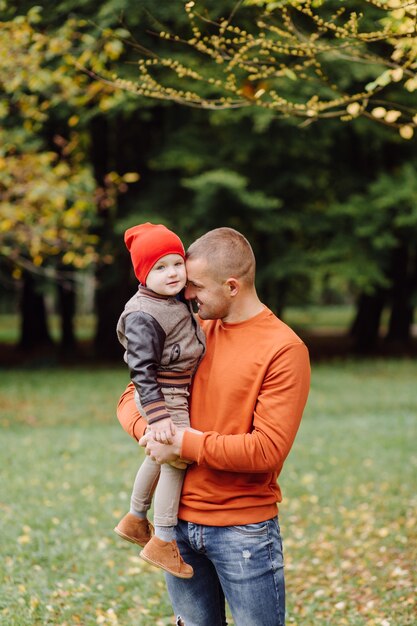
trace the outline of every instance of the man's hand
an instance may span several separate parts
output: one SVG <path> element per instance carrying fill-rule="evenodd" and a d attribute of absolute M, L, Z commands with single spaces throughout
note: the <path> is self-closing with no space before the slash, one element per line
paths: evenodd
<path fill-rule="evenodd" d="M 180 470 L 184 470 L 188 468 L 188 466 L 192 464 L 192 462 L 191 461 L 187 461 L 183 459 L 177 459 L 179 460 L 174 460 L 169 462 L 169 466 L 170 465 L 175 468 Z"/>
<path fill-rule="evenodd" d="M 171 444 L 176 431 L 176 428 L 170 417 L 155 422 L 154 424 L 149 425 L 150 430 L 155 441 L 165 444 Z"/>
<path fill-rule="evenodd" d="M 159 464 L 168 463 L 174 461 L 178 461 L 180 457 L 182 444 L 183 432 L 185 431 L 177 430 L 173 436 L 171 444 L 166 444 L 160 443 L 154 439 L 154 435 L 150 429 L 139 441 L 139 445 L 145 447 L 146 454 L 148 455 Z"/>

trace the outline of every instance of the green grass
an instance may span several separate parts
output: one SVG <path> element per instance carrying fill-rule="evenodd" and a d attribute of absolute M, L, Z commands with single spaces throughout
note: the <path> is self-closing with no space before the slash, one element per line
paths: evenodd
<path fill-rule="evenodd" d="M 370 361 L 316 366 L 313 371 L 312 391 L 297 442 L 287 462 L 281 484 L 286 496 L 282 506 L 284 536 L 286 549 L 290 623 L 302 625 L 369 625 L 398 626 L 415 624 L 416 607 L 415 603 L 417 548 L 416 544 L 417 532 L 417 411 L 416 390 L 417 363 L 410 361 Z"/>
<path fill-rule="evenodd" d="M 6 314 L 0 314 L 0 343 L 15 344 L 18 342 L 20 334 L 20 323 L 18 315 Z M 86 340 L 91 339 L 94 333 L 95 319 L 93 315 L 78 315 L 75 319 L 75 334 L 78 340 Z M 54 340 L 59 340 L 60 334 L 60 318 L 56 315 L 49 315 L 48 320 L 49 328 L 51 335 Z"/>
<path fill-rule="evenodd" d="M 309 305 L 301 307 L 289 307 L 285 309 L 283 315 L 284 321 L 294 328 L 305 330 L 314 330 L 347 331 L 351 324 L 355 314 L 355 310 L 353 306 L 344 305 L 322 306 Z"/>
<path fill-rule="evenodd" d="M 283 318 L 285 322 L 295 329 L 301 331 L 311 331 L 314 333 L 341 333 L 348 332 L 353 322 L 356 313 L 356 309 L 354 305 L 308 305 L 300 307 L 289 307 L 284 309 Z M 385 333 L 388 327 L 389 319 L 389 311 L 386 307 L 383 312 L 381 319 L 381 325 L 380 332 Z"/>
<path fill-rule="evenodd" d="M 115 417 L 115 404 L 128 379 L 124 366 L 112 369 L 1 370 L 0 375 L 0 624 L 7 626 L 92 626 L 98 624 L 125 626 L 163 625 L 174 624 L 162 574 L 141 561 L 136 547 L 119 539 L 111 530 L 120 516 L 127 510 L 131 486 L 141 455 L 135 443 L 123 432 Z M 288 624 L 302 626 L 402 626 L 415 624 L 417 496 L 417 408 L 416 395 L 417 363 L 412 361 L 376 361 L 321 364 L 314 366 L 311 395 L 295 446 L 287 461 L 280 482 L 285 497 L 280 509 L 286 561 Z"/>

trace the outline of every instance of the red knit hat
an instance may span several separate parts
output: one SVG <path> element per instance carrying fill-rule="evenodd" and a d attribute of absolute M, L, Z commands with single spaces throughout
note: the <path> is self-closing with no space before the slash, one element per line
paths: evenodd
<path fill-rule="evenodd" d="M 177 254 L 185 259 L 185 252 L 183 244 L 178 236 L 163 225 L 159 224 L 155 225 L 148 222 L 132 227 L 126 231 L 124 237 L 125 244 L 130 252 L 133 266 L 136 276 L 142 285 L 146 285 L 146 279 L 150 271 L 156 262 L 165 255 L 172 254 Z"/>

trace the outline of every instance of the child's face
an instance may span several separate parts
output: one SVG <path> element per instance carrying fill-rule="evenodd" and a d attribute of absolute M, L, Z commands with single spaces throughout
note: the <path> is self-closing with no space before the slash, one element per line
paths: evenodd
<path fill-rule="evenodd" d="M 184 259 L 179 254 L 169 254 L 164 256 L 155 263 L 148 275 L 146 281 L 146 287 L 161 295 L 168 296 L 175 296 L 182 290 L 186 283 L 187 278 Z"/>

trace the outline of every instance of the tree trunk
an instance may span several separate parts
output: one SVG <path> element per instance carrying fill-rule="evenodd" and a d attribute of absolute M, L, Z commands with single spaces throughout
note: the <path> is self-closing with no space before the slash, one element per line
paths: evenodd
<path fill-rule="evenodd" d="M 43 294 L 36 283 L 36 278 L 30 272 L 24 272 L 23 277 L 23 286 L 20 304 L 21 322 L 20 337 L 18 347 L 23 350 L 28 351 L 38 349 L 49 348 L 54 345 L 48 329 L 45 303 Z"/>
<path fill-rule="evenodd" d="M 121 358 L 123 351 L 116 337 L 116 324 L 126 302 L 133 295 L 138 282 L 130 279 L 132 272 L 130 257 L 123 241 L 123 233 L 116 228 L 117 220 L 138 209 L 137 189 L 133 184 L 117 201 L 117 212 L 105 206 L 98 206 L 99 224 L 98 232 L 102 257 L 113 256 L 112 264 L 101 264 L 96 271 L 97 285 L 95 304 L 97 321 L 94 345 L 96 356 L 107 359 Z M 92 161 L 97 182 L 102 185 L 107 172 L 114 170 L 121 174 L 131 171 L 139 172 L 141 176 L 140 187 L 142 195 L 149 181 L 147 163 L 150 153 L 162 140 L 162 122 L 166 113 L 165 108 L 152 109 L 152 122 L 144 122 L 136 115 L 124 116 L 108 121 L 103 116 L 94 119 L 91 127 L 92 147 Z"/>
<path fill-rule="evenodd" d="M 66 354 L 68 354 L 74 351 L 76 346 L 76 341 L 74 327 L 74 322 L 76 310 L 76 300 L 75 283 L 72 278 L 66 278 L 59 282 L 57 286 L 58 304 L 61 326 L 61 333 L 60 346 L 62 351 Z M 64 270 L 68 273 L 70 271 L 66 266 Z"/>
<path fill-rule="evenodd" d="M 127 263 L 123 264 L 120 259 L 116 259 L 111 267 L 104 267 L 96 273 L 98 285 L 96 293 L 95 306 L 97 313 L 97 322 L 95 335 L 94 348 L 97 357 L 108 360 L 118 359 L 122 359 L 123 354 L 123 350 L 117 338 L 116 331 L 117 322 L 128 299 L 134 294 L 136 287 L 134 283 L 130 283 L 129 278 L 130 267 Z M 128 264 L 130 260 L 126 254 Z"/>
<path fill-rule="evenodd" d="M 388 332 L 386 338 L 387 342 L 398 345 L 406 346 L 409 342 L 411 338 L 411 329 L 413 318 L 413 308 L 412 304 L 413 288 L 415 289 L 415 284 L 417 272 L 416 268 L 410 268 L 411 261 L 408 247 L 404 245 L 395 251 L 393 256 L 392 285 L 391 295 L 392 301 Z"/>
<path fill-rule="evenodd" d="M 265 301 L 270 309 L 280 318 L 282 317 L 286 302 L 286 298 L 289 286 L 287 280 L 281 280 L 274 283 L 269 284 L 265 286 L 264 285 Z"/>
<path fill-rule="evenodd" d="M 110 255 L 114 258 L 111 264 L 100 263 L 96 272 L 97 287 L 95 295 L 96 325 L 94 344 L 94 350 L 96 357 L 104 359 L 122 358 L 123 351 L 117 339 L 116 332 L 116 325 L 125 303 L 134 292 L 135 287 L 129 284 L 130 259 L 127 251 L 124 246 L 122 235 L 115 233 L 115 226 L 116 218 L 115 211 L 105 205 L 97 207 L 100 221 L 97 233 L 100 240 L 100 251 L 103 258 Z M 128 120 L 113 121 L 111 128 L 105 118 L 99 117 L 94 119 L 91 127 L 92 145 L 92 160 L 95 172 L 95 177 L 99 185 L 103 185 L 106 174 L 113 169 L 120 172 L 131 171 L 132 167 L 128 168 L 123 162 L 124 152 L 129 145 L 129 140 L 124 144 L 122 140 L 126 133 Z"/>
<path fill-rule="evenodd" d="M 382 313 L 385 302 L 385 292 L 381 289 L 371 295 L 363 294 L 359 298 L 356 316 L 351 328 L 350 334 L 353 338 L 355 351 L 364 354 L 371 353 L 377 346 Z"/>

